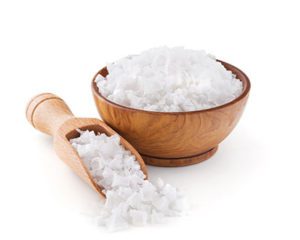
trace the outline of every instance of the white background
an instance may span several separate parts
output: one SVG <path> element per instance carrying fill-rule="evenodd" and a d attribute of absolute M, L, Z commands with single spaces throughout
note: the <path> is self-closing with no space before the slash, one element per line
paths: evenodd
<path fill-rule="evenodd" d="M 0 239 L 156 239 L 160 238 L 171 239 L 300 239 L 300 179 L 299 102 L 300 9 L 296 1 L 174 1 L 31 1 L 0 1 L 0 27 L 1 136 L 0 145 L 1 152 L 0 183 Z M 234 131 L 221 145 L 216 155 L 208 161 L 194 166 L 179 168 L 165 168 L 149 167 L 150 178 L 154 179 L 159 176 L 168 182 L 184 190 L 192 203 L 192 213 L 186 217 L 173 219 L 164 225 L 135 228 L 112 234 L 94 225 L 89 215 L 100 201 L 97 195 L 57 158 L 52 148 L 51 138 L 33 129 L 25 119 L 25 105 L 32 96 L 41 92 L 52 92 L 62 97 L 78 117 L 98 117 L 90 90 L 90 81 L 95 72 L 106 64 L 124 56 L 161 45 L 180 46 L 195 49 L 204 49 L 221 59 L 233 64 L 245 71 L 252 83 L 250 98 L 243 117 Z"/>

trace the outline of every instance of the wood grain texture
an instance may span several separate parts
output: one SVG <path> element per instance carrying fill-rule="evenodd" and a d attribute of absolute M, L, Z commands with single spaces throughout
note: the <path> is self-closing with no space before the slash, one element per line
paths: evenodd
<path fill-rule="evenodd" d="M 28 104 L 26 112 L 26 116 L 29 122 L 36 128 L 45 133 L 49 135 L 53 135 L 62 124 L 67 120 L 74 117 L 71 111 L 67 105 L 66 105 L 62 99 L 55 95 L 50 93 L 42 93 L 32 98 Z"/>
<path fill-rule="evenodd" d="M 243 92 L 238 98 L 224 105 L 217 107 L 205 110 L 186 112 L 157 112 L 134 109 L 117 104 L 110 101 L 100 94 L 94 81 L 96 76 L 100 74 L 105 77 L 108 73 L 106 68 L 101 69 L 94 77 L 92 83 L 92 90 L 97 109 L 100 115 L 105 122 L 125 138 L 138 150 L 141 155 L 148 156 L 151 160 L 150 164 L 161 166 L 182 166 L 190 163 L 193 164 L 198 160 L 190 161 L 191 156 L 198 156 L 218 146 L 230 133 L 236 125 L 242 114 L 248 98 L 250 89 L 250 82 L 247 76 L 239 69 L 227 63 L 221 61 L 225 68 L 233 72 L 243 84 Z M 187 162 L 181 161 L 175 163 L 171 163 L 170 159 L 179 159 L 186 158 Z M 165 164 L 160 163 L 165 159 Z"/>
<path fill-rule="evenodd" d="M 69 108 L 62 99 L 51 93 L 46 93 L 35 96 L 29 103 L 27 107 L 26 114 L 28 120 L 34 127 L 43 132 L 53 136 L 54 149 L 59 157 L 80 177 L 85 181 L 96 191 L 102 196 L 106 196 L 102 193 L 103 188 L 94 182 L 93 178 L 76 151 L 69 142 L 70 139 L 80 136 L 76 129 L 87 130 L 92 130 L 98 133 L 104 133 L 109 136 L 117 133 L 103 122 L 98 119 L 92 118 L 75 118 Z M 143 172 L 147 176 L 147 170 L 144 161 L 140 155 L 125 139 L 121 137 L 121 144 L 128 150 L 132 152 L 135 156 L 140 165 Z"/>
<path fill-rule="evenodd" d="M 213 148 L 206 152 L 202 153 L 201 154 L 187 157 L 179 158 L 162 158 L 154 157 L 143 155 L 142 156 L 144 160 L 148 165 L 152 165 L 162 167 L 171 167 L 186 166 L 196 164 L 204 161 L 208 159 L 213 156 L 216 152 L 218 148 L 218 146 L 214 148 Z"/>

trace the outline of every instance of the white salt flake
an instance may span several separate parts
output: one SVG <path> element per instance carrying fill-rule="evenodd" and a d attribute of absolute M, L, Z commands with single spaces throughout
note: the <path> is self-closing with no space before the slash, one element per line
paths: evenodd
<path fill-rule="evenodd" d="M 168 184 L 166 184 L 163 188 L 161 192 L 164 196 L 166 196 L 169 201 L 173 201 L 176 200 L 177 196 L 177 193 L 176 188 Z"/>
<path fill-rule="evenodd" d="M 151 201 L 156 197 L 157 193 L 154 185 L 149 182 L 150 181 L 145 181 L 143 185 L 141 190 L 142 196 L 143 201 Z"/>
<path fill-rule="evenodd" d="M 162 179 L 160 178 L 158 178 L 156 182 L 156 185 L 159 190 L 160 190 L 164 187 L 164 183 Z"/>
<path fill-rule="evenodd" d="M 129 177 L 125 176 L 124 177 L 117 174 L 114 174 L 112 183 L 112 187 L 116 187 L 121 186 L 125 187 L 129 186 L 130 181 Z"/>
<path fill-rule="evenodd" d="M 167 211 L 169 206 L 169 199 L 168 201 L 167 197 L 163 196 L 161 197 L 160 197 L 155 200 L 154 200 L 153 204 L 156 209 L 162 212 Z"/>
<path fill-rule="evenodd" d="M 144 226 L 147 222 L 147 215 L 148 215 L 145 211 L 135 210 L 133 209 L 129 211 L 129 214 L 131 218 L 131 222 L 133 225 L 140 226 Z"/>
<path fill-rule="evenodd" d="M 135 192 L 130 196 L 128 197 L 127 201 L 129 205 L 133 208 L 139 208 L 140 205 L 142 201 L 142 198 L 140 193 Z"/>
<path fill-rule="evenodd" d="M 150 220 L 152 224 L 156 224 L 161 223 L 164 221 L 164 215 L 161 213 L 155 210 L 152 210 L 151 217 L 150 217 L 151 219 Z"/>
<path fill-rule="evenodd" d="M 122 213 L 120 208 L 115 208 L 117 209 L 112 210 L 111 214 L 105 222 L 105 225 L 109 231 L 115 231 L 122 230 L 128 228 L 128 221 L 122 217 Z M 100 224 L 100 221 L 99 222 Z"/>
<path fill-rule="evenodd" d="M 95 79 L 96 82 L 98 82 L 102 80 L 106 80 L 105 79 L 102 75 L 98 74 Z"/>

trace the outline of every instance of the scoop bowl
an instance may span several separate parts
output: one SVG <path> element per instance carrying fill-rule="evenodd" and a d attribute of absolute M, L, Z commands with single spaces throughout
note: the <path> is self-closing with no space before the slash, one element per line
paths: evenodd
<path fill-rule="evenodd" d="M 86 182 L 98 193 L 105 198 L 104 188 L 96 183 L 91 174 L 83 162 L 76 150 L 70 144 L 69 140 L 77 137 L 81 134 L 76 129 L 93 131 L 96 133 L 103 133 L 109 136 L 116 134 L 116 132 L 99 119 L 93 118 L 79 118 L 75 117 L 65 102 L 57 96 L 51 93 L 42 93 L 32 98 L 32 100 L 28 103 L 26 111 L 26 116 L 30 124 L 35 128 L 42 132 L 52 136 L 53 140 L 54 149 L 57 155 L 81 178 Z M 133 154 L 141 167 L 141 168 L 147 179 L 147 170 L 143 160 L 139 153 L 123 138 L 121 136 L 120 141 L 122 146 Z"/>

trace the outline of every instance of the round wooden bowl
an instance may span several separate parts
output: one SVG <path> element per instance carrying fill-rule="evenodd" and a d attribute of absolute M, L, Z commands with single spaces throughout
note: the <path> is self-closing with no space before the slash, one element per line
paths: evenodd
<path fill-rule="evenodd" d="M 112 102 L 100 94 L 94 80 L 97 75 L 100 74 L 105 77 L 108 73 L 106 66 L 98 72 L 93 79 L 92 84 L 92 90 L 97 109 L 100 115 L 105 122 L 133 145 L 139 152 L 147 164 L 159 166 L 183 166 L 198 163 L 211 157 L 216 151 L 219 143 L 225 139 L 237 124 L 244 110 L 248 97 L 250 89 L 250 82 L 247 76 L 239 69 L 225 62 L 220 61 L 226 69 L 232 71 L 243 84 L 243 92 L 239 97 L 224 105 L 204 110 L 184 112 L 158 112 L 135 109 Z"/>

